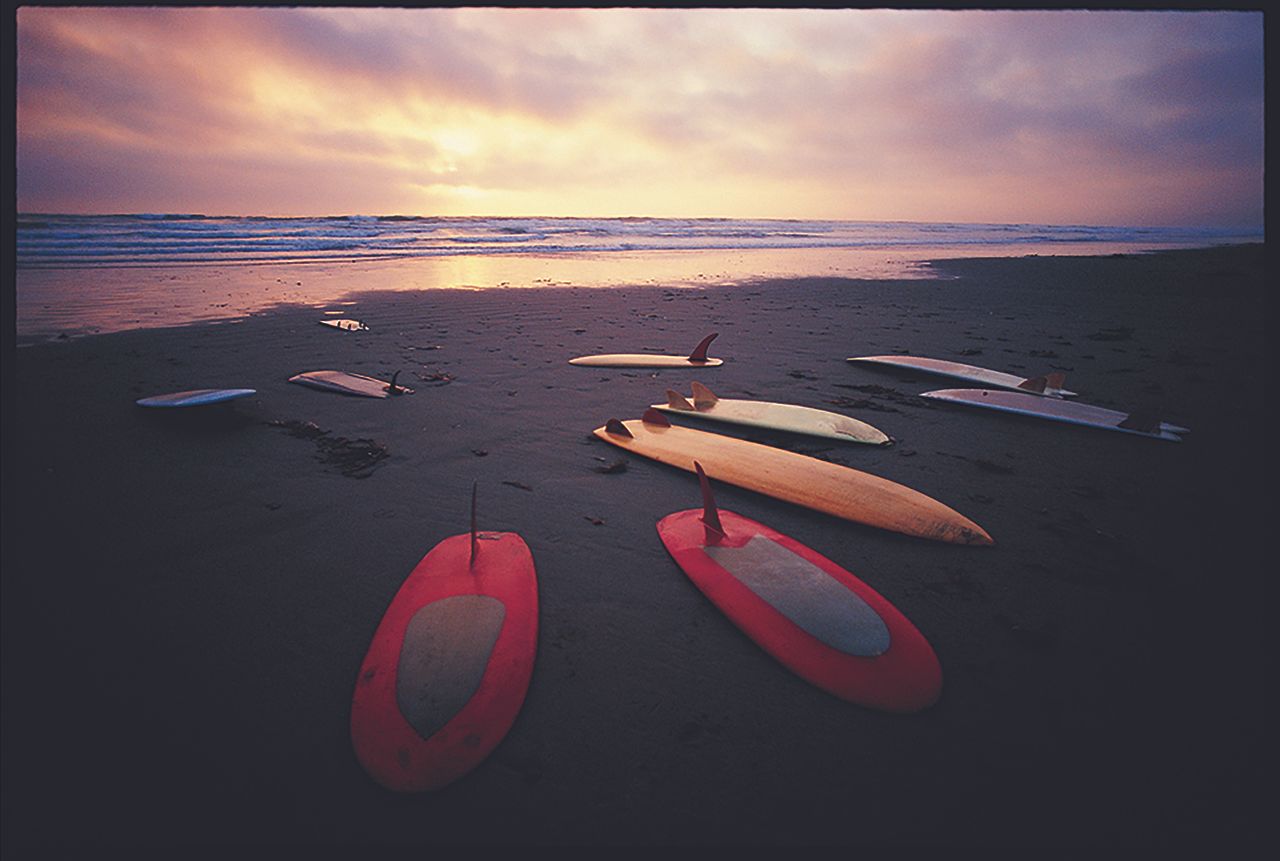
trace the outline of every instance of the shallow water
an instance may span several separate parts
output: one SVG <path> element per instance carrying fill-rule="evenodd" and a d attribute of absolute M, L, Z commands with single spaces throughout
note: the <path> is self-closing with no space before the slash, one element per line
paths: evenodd
<path fill-rule="evenodd" d="M 340 310 L 347 294 L 372 290 L 532 288 L 571 285 L 587 287 L 645 284 L 679 287 L 803 277 L 833 277 L 884 280 L 938 277 L 926 261 L 953 257 L 1046 255 L 1101 255 L 1201 246 L 1234 238 L 1197 231 L 983 225 L 863 224 L 835 222 L 615 219 L 478 219 L 441 222 L 428 219 L 218 219 L 124 216 L 80 217 L 23 215 L 19 221 L 16 279 L 18 344 L 97 333 L 239 319 L 286 304 Z"/>
<path fill-rule="evenodd" d="M 300 305 L 339 311 L 350 305 L 348 294 L 373 290 L 538 288 L 548 286 L 604 287 L 637 284 L 683 287 L 797 277 L 837 277 L 876 280 L 938 278 L 926 261 L 928 257 L 1001 256 L 991 247 L 920 249 L 908 252 L 879 249 L 740 249 L 724 252 L 638 252 L 603 254 L 475 256 L 289 264 L 191 265 L 19 269 L 16 274 L 17 343 L 23 345 L 90 334 L 218 321 L 231 322 L 281 306 Z M 1147 250 L 1126 246 L 1048 248 L 1042 253 L 1107 254 Z"/>

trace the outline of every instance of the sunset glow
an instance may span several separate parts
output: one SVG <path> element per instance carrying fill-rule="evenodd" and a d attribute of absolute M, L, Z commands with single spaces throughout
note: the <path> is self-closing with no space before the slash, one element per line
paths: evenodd
<path fill-rule="evenodd" d="M 365 214 L 755 217 L 1057 223 L 1262 226 L 1264 37 L 1261 12 L 962 12 L 849 10 L 26 8 L 18 10 L 17 207 L 23 212 L 178 212 L 280 215 Z"/>

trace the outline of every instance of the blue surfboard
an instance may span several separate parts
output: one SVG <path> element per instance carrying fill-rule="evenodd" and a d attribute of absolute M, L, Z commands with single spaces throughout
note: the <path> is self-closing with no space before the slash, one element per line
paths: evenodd
<path fill-rule="evenodd" d="M 135 402 L 138 406 L 152 408 L 171 408 L 199 406 L 223 402 L 256 394 L 256 389 L 244 388 L 234 388 L 232 389 L 202 389 L 182 391 L 139 399 Z"/>

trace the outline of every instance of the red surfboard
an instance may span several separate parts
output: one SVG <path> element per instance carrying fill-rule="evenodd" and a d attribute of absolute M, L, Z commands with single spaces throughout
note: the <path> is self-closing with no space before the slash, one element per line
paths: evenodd
<path fill-rule="evenodd" d="M 536 574 L 530 550 L 517 533 L 479 532 L 474 528 L 474 495 L 472 533 L 452 536 L 437 544 L 415 567 L 397 593 L 377 629 L 360 669 L 352 703 L 351 736 L 358 761 L 377 782 L 391 790 L 409 792 L 439 789 L 475 769 L 507 734 L 524 702 L 536 654 L 538 607 Z"/>
<path fill-rule="evenodd" d="M 894 606 L 848 571 L 804 545 L 754 520 L 716 508 L 709 484 L 700 464 L 696 465 L 704 496 L 704 508 L 676 512 L 660 520 L 656 527 L 667 550 L 692 581 L 738 627 L 778 661 L 805 680 L 847 701 L 888 712 L 912 713 L 934 704 L 941 693 L 941 669 L 935 654 L 923 636 Z"/>

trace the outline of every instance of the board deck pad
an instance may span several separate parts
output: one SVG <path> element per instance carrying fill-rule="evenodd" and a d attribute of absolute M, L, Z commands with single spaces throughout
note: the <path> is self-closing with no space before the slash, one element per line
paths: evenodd
<path fill-rule="evenodd" d="M 220 403 L 257 394 L 255 390 L 248 387 L 247 388 L 205 389 L 189 390 L 142 398 L 135 401 L 138 406 L 150 408 L 168 408 L 191 407 Z"/>
<path fill-rule="evenodd" d="M 289 382 L 297 383 L 322 390 L 357 396 L 377 398 L 385 398 L 393 396 L 389 389 L 391 382 L 368 376 L 349 372 L 333 370 L 320 370 L 301 373 L 289 378 Z M 413 389 L 397 384 L 397 394 L 413 394 Z"/>
<path fill-rule="evenodd" d="M 922 393 L 922 397 L 930 399 L 1085 426 L 1118 431 L 1172 441 L 1181 441 L 1179 434 L 1191 432 L 1187 428 L 1160 421 L 1154 430 L 1148 431 L 1122 426 L 1130 416 L 1126 413 L 1083 403 L 1043 398 L 1024 393 L 978 389 L 947 389 Z"/>
<path fill-rule="evenodd" d="M 935 703 L 941 692 L 941 667 L 927 640 L 893 605 L 845 569 L 810 548 L 758 522 L 724 509 L 718 510 L 719 536 L 705 527 L 704 510 L 692 509 L 671 514 L 659 521 L 657 529 L 666 549 L 689 578 L 735 625 L 785 667 L 812 684 L 846 701 L 894 713 L 917 712 Z"/>
<path fill-rule="evenodd" d="M 707 357 L 707 349 L 718 333 L 712 333 L 704 338 L 688 356 L 649 354 L 602 354 L 576 357 L 569 360 L 570 364 L 582 366 L 626 368 L 704 368 L 715 367 L 723 364 L 723 359 Z"/>
<path fill-rule="evenodd" d="M 875 475 L 783 449 L 705 431 L 646 420 L 613 421 L 593 430 L 595 436 L 626 450 L 694 473 L 696 460 L 718 480 L 845 519 L 917 537 L 946 542 L 973 545 L 989 545 L 995 543 L 982 527 L 940 502 L 920 492 Z M 650 411 L 656 419 L 666 422 L 664 415 Z"/>
<path fill-rule="evenodd" d="M 1041 392 L 1026 388 L 1034 379 L 962 363 L 923 357 L 904 355 L 880 355 L 847 358 L 848 362 L 890 366 L 908 370 L 913 370 L 995 387 L 1026 392 L 1045 397 L 1074 397 L 1076 393 L 1062 388 L 1046 385 Z"/>
<path fill-rule="evenodd" d="M 767 604 L 809 635 L 842 653 L 864 657 L 874 657 L 887 651 L 890 644 L 889 631 L 882 619 L 856 592 L 844 589 L 819 566 L 761 534 L 754 534 L 741 547 L 722 544 L 705 546 L 704 551 L 711 559 Z"/>
<path fill-rule="evenodd" d="M 428 604 L 417 611 L 408 624 L 397 666 L 396 700 L 401 713 L 422 738 L 434 736 L 474 696 L 490 659 L 505 618 L 505 606 L 498 599 L 485 595 L 454 595 Z"/>
<path fill-rule="evenodd" d="M 507 531 L 454 535 L 439 543 L 417 564 L 394 597 L 376 631 L 360 669 L 352 701 L 351 736 L 357 759 L 374 780 L 390 790 L 406 792 L 434 790 L 448 785 L 478 766 L 508 733 L 524 701 L 535 660 L 538 622 L 537 582 L 532 556 L 521 536 Z"/>
<path fill-rule="evenodd" d="M 875 445 L 885 445 L 891 442 L 889 436 L 868 423 L 834 412 L 800 405 L 753 400 L 719 398 L 706 387 L 695 381 L 692 395 L 687 400 L 680 393 L 668 390 L 668 403 L 653 404 L 652 408 L 674 415 L 685 415 L 703 419 L 764 429 L 794 433 L 829 439 Z"/>

